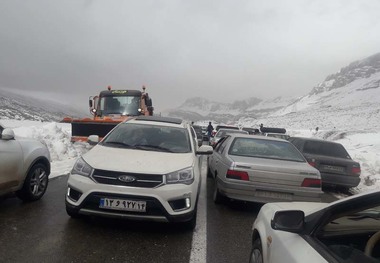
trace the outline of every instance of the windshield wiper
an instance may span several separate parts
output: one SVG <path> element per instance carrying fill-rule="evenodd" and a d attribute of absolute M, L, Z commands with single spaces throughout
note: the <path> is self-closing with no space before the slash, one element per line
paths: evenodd
<path fill-rule="evenodd" d="M 127 144 L 123 142 L 117 141 L 108 141 L 103 143 L 108 144 L 112 144 L 122 146 L 126 148 L 128 148 L 135 149 L 136 147 L 137 146 Z"/>
<path fill-rule="evenodd" d="M 153 150 L 151 149 L 155 150 L 167 152 L 173 152 L 173 151 L 167 148 L 159 146 L 149 145 L 137 145 L 133 146 L 137 149 L 146 150 Z"/>
<path fill-rule="evenodd" d="M 173 152 L 173 151 L 167 148 L 159 146 L 149 145 L 141 144 L 133 145 L 127 144 L 123 142 L 117 141 L 108 141 L 103 143 L 108 144 L 112 144 L 122 146 L 126 148 L 132 149 L 147 150 L 153 150 L 167 152 Z"/>

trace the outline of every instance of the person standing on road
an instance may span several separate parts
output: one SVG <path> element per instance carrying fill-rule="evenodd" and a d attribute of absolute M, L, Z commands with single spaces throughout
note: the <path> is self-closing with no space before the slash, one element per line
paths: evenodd
<path fill-rule="evenodd" d="M 207 136 L 210 141 L 211 135 L 212 137 L 212 133 L 214 129 L 214 128 L 211 123 L 210 121 L 207 128 Z"/>

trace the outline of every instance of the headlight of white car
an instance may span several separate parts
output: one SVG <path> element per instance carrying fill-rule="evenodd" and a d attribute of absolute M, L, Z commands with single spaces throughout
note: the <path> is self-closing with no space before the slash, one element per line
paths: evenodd
<path fill-rule="evenodd" d="M 79 158 L 76 162 L 71 172 L 73 174 L 77 174 L 88 177 L 90 176 L 93 170 L 93 168 L 82 159 L 84 158 Z"/>
<path fill-rule="evenodd" d="M 193 168 L 187 168 L 185 169 L 166 174 L 166 183 L 169 184 L 173 184 L 178 183 L 190 185 L 194 180 Z"/>

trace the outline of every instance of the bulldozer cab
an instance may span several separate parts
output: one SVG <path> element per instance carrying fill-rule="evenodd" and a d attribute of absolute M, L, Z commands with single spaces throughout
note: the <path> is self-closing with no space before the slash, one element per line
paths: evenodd
<path fill-rule="evenodd" d="M 140 91 L 130 90 L 131 91 L 123 90 L 102 91 L 98 98 L 93 99 L 93 104 L 95 107 L 93 111 L 96 117 L 99 117 L 112 115 L 133 116 L 137 116 L 141 114 L 142 110 L 141 100 L 142 94 Z"/>
<path fill-rule="evenodd" d="M 89 102 L 90 111 L 94 118 L 73 119 L 71 118 L 65 118 L 64 122 L 71 122 L 72 132 L 71 141 L 87 141 L 87 137 L 90 135 L 98 135 L 99 137 L 103 137 L 119 123 L 126 120 L 131 117 L 142 115 L 153 115 L 154 108 L 152 105 L 152 100 L 145 91 L 145 87 L 143 85 L 143 91 L 135 90 L 112 90 L 110 86 L 107 90 L 101 91 L 99 95 L 90 97 Z"/>

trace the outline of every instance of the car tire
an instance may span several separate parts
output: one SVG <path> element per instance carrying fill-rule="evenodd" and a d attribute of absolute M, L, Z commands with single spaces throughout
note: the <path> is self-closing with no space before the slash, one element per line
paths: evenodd
<path fill-rule="evenodd" d="M 46 191 L 49 182 L 48 175 L 48 171 L 46 166 L 40 163 L 36 163 L 38 164 L 33 165 L 29 171 L 26 177 L 22 188 L 16 192 L 17 197 L 24 201 L 34 201 L 38 200 L 43 196 Z"/>
<path fill-rule="evenodd" d="M 81 218 L 81 216 L 78 212 L 78 211 L 74 209 L 69 207 L 66 204 L 66 211 L 68 215 L 72 218 L 77 219 L 77 218 Z"/>
<path fill-rule="evenodd" d="M 252 248 L 250 255 L 249 263 L 263 263 L 263 261 L 262 246 L 261 241 L 259 236 L 253 243 Z"/>
<path fill-rule="evenodd" d="M 215 177 L 214 184 L 213 200 L 215 204 L 220 204 L 224 203 L 225 199 L 225 198 L 220 192 L 217 185 L 217 177 Z"/>
<path fill-rule="evenodd" d="M 195 212 L 193 216 L 190 220 L 183 223 L 184 224 L 184 228 L 187 230 L 191 230 L 191 231 L 195 229 L 196 225 L 197 213 Z"/>
<path fill-rule="evenodd" d="M 208 165 L 207 170 L 207 177 L 209 178 L 213 178 L 213 176 L 209 167 Z"/>

